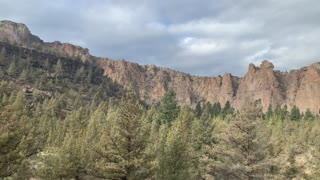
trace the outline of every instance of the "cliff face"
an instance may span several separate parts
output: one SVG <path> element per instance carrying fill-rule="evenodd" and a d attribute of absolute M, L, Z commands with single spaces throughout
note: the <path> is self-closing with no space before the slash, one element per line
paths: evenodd
<path fill-rule="evenodd" d="M 63 56 L 74 57 L 81 59 L 83 61 L 90 59 L 89 49 L 85 48 L 67 43 L 62 43 L 58 41 L 52 42 L 45 42 L 38 37 L 32 34 L 26 25 L 21 23 L 17 23 L 4 20 L 6 21 L 0 21 L 0 41 L 25 47 L 47 52 L 52 53 Z"/>
<path fill-rule="evenodd" d="M 247 74 L 242 78 L 235 77 L 230 74 L 226 74 L 222 77 L 198 77 L 175 71 L 169 69 L 161 68 L 151 65 L 141 66 L 137 64 L 124 61 L 124 60 L 117 61 L 101 59 L 99 64 L 105 71 L 105 75 L 110 77 L 113 80 L 126 87 L 135 87 L 135 89 L 142 99 L 149 103 L 157 103 L 169 87 L 175 90 L 180 105 L 194 106 L 198 101 L 207 101 L 212 103 L 219 102 L 223 105 L 228 101 L 237 109 L 241 109 L 247 101 L 261 100 L 264 110 L 267 110 L 270 103 L 274 108 L 278 105 L 287 105 L 289 109 L 295 104 L 304 112 L 308 107 L 314 112 L 318 112 L 320 105 L 320 63 L 316 63 L 298 70 L 293 70 L 288 73 L 284 73 L 274 70 L 273 64 L 267 61 L 263 61 L 259 68 L 250 63 Z"/>
<path fill-rule="evenodd" d="M 186 105 L 194 107 L 197 102 L 219 102 L 223 105 L 229 100 L 235 109 L 241 109 L 247 101 L 261 100 L 264 110 L 267 110 L 270 103 L 273 107 L 286 105 L 290 108 L 294 105 L 298 106 L 303 112 L 309 107 L 313 112 L 318 113 L 320 108 L 320 63 L 316 63 L 298 70 L 293 70 L 287 73 L 275 71 L 273 64 L 267 61 L 263 61 L 259 68 L 250 63 L 247 74 L 243 77 L 235 77 L 228 73 L 217 77 L 199 77 L 176 71 L 151 65 L 142 66 L 138 64 L 120 60 L 115 61 L 107 58 L 98 58 L 90 55 L 88 50 L 71 44 L 58 42 L 46 43 L 37 37 L 31 34 L 27 27 L 22 24 L 18 24 L 8 21 L 0 21 L 0 40 L 38 50 L 77 58 L 83 61 L 88 61 L 97 65 L 104 69 L 104 75 L 109 77 L 114 81 L 125 87 L 133 87 L 136 92 L 145 103 L 154 104 L 158 103 L 168 88 L 173 88 L 176 92 L 178 101 L 180 105 Z"/>
<path fill-rule="evenodd" d="M 38 37 L 31 34 L 29 30 L 24 24 L 11 22 L 12 21 L 0 21 L 0 41 L 4 41 L 9 43 L 27 47 L 31 47 L 36 44 L 40 44 L 44 42 Z"/>
<path fill-rule="evenodd" d="M 77 46 L 67 43 L 62 43 L 58 41 L 54 41 L 56 42 L 47 42 L 43 44 L 44 48 L 45 46 L 47 50 L 52 51 L 55 53 L 70 57 L 74 57 L 78 58 L 83 61 L 87 61 L 90 57 L 89 51 L 87 48 L 83 48 L 79 46 Z"/>

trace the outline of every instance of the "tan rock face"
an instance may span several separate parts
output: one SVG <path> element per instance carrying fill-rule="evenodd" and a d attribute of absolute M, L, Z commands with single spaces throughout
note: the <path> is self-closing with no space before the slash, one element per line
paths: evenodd
<path fill-rule="evenodd" d="M 220 102 L 223 106 L 228 100 L 237 109 L 241 109 L 247 101 L 261 100 L 265 112 L 271 103 L 272 107 L 287 105 L 290 109 L 293 105 L 297 105 L 304 112 L 308 107 L 314 112 L 318 113 L 320 106 L 320 63 L 316 63 L 306 68 L 291 71 L 288 73 L 284 73 L 277 71 L 273 71 L 274 67 L 272 63 L 264 60 L 258 68 L 251 64 L 249 65 L 248 72 L 244 77 L 240 78 L 227 73 L 222 77 L 201 77 L 193 76 L 180 72 L 154 66 L 155 65 L 140 66 L 136 64 L 124 61 L 100 60 L 100 65 L 105 71 L 105 75 L 122 85 L 135 84 L 135 90 L 139 93 L 140 97 L 148 103 L 157 103 L 168 88 L 171 87 L 175 90 L 180 105 L 186 105 L 194 107 L 197 102 L 206 101 L 213 103 Z"/>
<path fill-rule="evenodd" d="M 229 100 L 235 109 L 241 109 L 247 101 L 261 100 L 264 110 L 267 110 L 270 103 L 273 107 L 286 105 L 290 108 L 295 104 L 304 112 L 308 107 L 314 112 L 318 113 L 320 108 L 320 63 L 316 63 L 298 70 L 293 70 L 288 73 L 274 71 L 274 67 L 272 63 L 267 61 L 263 61 L 259 68 L 250 63 L 246 76 L 239 78 L 227 73 L 222 76 L 214 77 L 199 77 L 176 71 L 151 65 L 142 66 L 138 64 L 120 60 L 115 61 L 107 58 L 98 58 L 90 55 L 89 50 L 81 47 L 66 43 L 55 42 L 49 43 L 44 42 L 36 36 L 32 35 L 25 25 L 7 21 L 0 21 L 0 41 L 5 41 L 9 43 L 36 49 L 43 51 L 57 53 L 66 56 L 75 57 L 84 61 L 88 61 L 97 65 L 104 69 L 104 74 L 125 87 L 134 89 L 141 99 L 151 104 L 157 104 L 168 88 L 173 88 L 176 92 L 178 101 L 180 105 L 185 105 L 194 107 L 197 102 L 219 102 L 223 105 Z"/>
<path fill-rule="evenodd" d="M 82 61 L 86 61 L 90 56 L 89 51 L 87 48 L 83 48 L 79 46 L 77 46 L 67 43 L 62 43 L 58 41 L 54 41 L 56 42 L 49 43 L 47 42 L 43 45 L 47 48 L 54 51 L 54 52 L 71 57 L 76 57 L 82 60 Z"/>
<path fill-rule="evenodd" d="M 83 61 L 89 60 L 91 57 L 87 48 L 84 48 L 67 43 L 61 43 L 57 41 L 52 43 L 44 42 L 38 37 L 34 35 L 33 36 L 28 28 L 25 24 L 17 23 L 9 21 L 0 21 L 0 41 L 8 42 L 8 43 L 17 45 L 29 48 L 32 48 L 44 51 L 46 51 L 58 54 L 65 56 L 74 57 L 81 59 Z"/>
<path fill-rule="evenodd" d="M 20 23 L 16 23 L 9 21 L 0 21 L 0 41 L 8 42 L 12 44 L 15 44 L 27 47 L 32 47 L 33 44 L 43 43 L 43 41 L 41 39 L 36 36 L 32 35 L 26 25 Z"/>
<path fill-rule="evenodd" d="M 299 85 L 300 85 L 298 89 L 297 90 L 295 101 L 293 104 L 297 105 L 303 111 L 304 111 L 308 108 L 309 108 L 314 112 L 318 112 L 320 108 L 320 63 L 316 63 L 311 65 L 305 70 L 304 69 L 304 74 L 303 78 L 301 78 Z"/>

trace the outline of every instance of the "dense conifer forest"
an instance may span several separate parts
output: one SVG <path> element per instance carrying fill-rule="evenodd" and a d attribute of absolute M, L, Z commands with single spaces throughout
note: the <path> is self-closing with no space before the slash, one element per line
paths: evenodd
<path fill-rule="evenodd" d="M 83 63 L 79 60 L 68 57 L 46 54 L 33 50 L 15 47 L 4 43 L 0 53 L 0 179 L 117 179 L 122 180 L 145 179 L 173 180 L 200 179 L 250 180 L 261 179 L 320 179 L 320 118 L 309 110 L 301 113 L 296 106 L 289 110 L 286 106 L 270 107 L 264 114 L 260 101 L 248 102 L 241 112 L 234 110 L 229 102 L 225 104 L 201 102 L 194 108 L 178 106 L 174 91 L 169 88 L 158 105 L 147 105 L 138 99 L 130 88 L 125 90 L 103 75 L 103 70 L 97 67 L 91 62 Z"/>

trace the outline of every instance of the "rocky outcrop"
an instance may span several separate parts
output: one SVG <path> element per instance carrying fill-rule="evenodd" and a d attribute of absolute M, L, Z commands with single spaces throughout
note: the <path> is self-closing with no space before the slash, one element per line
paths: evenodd
<path fill-rule="evenodd" d="M 309 108 L 314 112 L 318 113 L 320 106 L 320 63 L 316 63 L 298 70 L 293 70 L 288 73 L 284 73 L 279 71 L 275 71 L 272 63 L 264 60 L 258 68 L 250 64 L 246 75 L 241 78 L 233 76 L 227 72 L 224 76 L 212 77 L 198 77 L 164 68 L 157 67 L 152 65 L 141 66 L 135 63 L 131 63 L 123 60 L 115 61 L 108 59 L 101 59 L 98 64 L 105 70 L 104 74 L 125 87 L 134 87 L 136 91 L 142 99 L 148 103 L 158 103 L 165 92 L 170 87 L 176 91 L 178 101 L 180 105 L 186 105 L 194 107 L 197 102 L 210 102 L 212 103 L 219 102 L 223 105 L 228 101 L 237 109 L 241 109 L 247 101 L 252 101 L 261 100 L 263 108 L 266 111 L 270 104 L 274 107 L 287 105 L 289 109 L 294 105 L 298 106 L 302 112 Z"/>
<path fill-rule="evenodd" d="M 87 48 L 83 48 L 79 46 L 77 46 L 67 43 L 62 43 L 58 41 L 54 41 L 56 42 L 47 42 L 43 45 L 47 48 L 47 50 L 55 52 L 55 53 L 70 57 L 74 57 L 79 59 L 83 61 L 90 59 L 90 56 L 89 51 Z"/>
<path fill-rule="evenodd" d="M 294 99 L 294 102 L 290 105 L 294 104 L 301 108 L 303 110 L 307 109 L 305 108 L 309 108 L 314 112 L 319 112 L 320 108 L 320 63 L 314 63 L 308 67 L 301 70 L 300 74 L 300 78 L 298 83 L 299 87 L 296 91 L 296 95 Z"/>
<path fill-rule="evenodd" d="M 36 36 L 32 35 L 26 26 L 8 21 L 0 21 L 0 41 L 5 41 L 10 43 L 64 56 L 71 57 L 97 65 L 104 69 L 104 74 L 113 80 L 126 88 L 133 88 L 140 98 L 147 103 L 152 104 L 158 103 L 168 88 L 173 88 L 176 93 L 179 104 L 194 107 L 197 102 L 219 102 L 223 105 L 228 101 L 237 109 L 241 109 L 247 101 L 253 101 L 260 100 L 265 111 L 270 104 L 274 107 L 287 105 L 289 109 L 294 105 L 298 106 L 303 112 L 309 107 L 314 113 L 319 113 L 320 105 L 320 63 L 315 63 L 310 66 L 288 72 L 275 71 L 272 63 L 264 60 L 258 68 L 253 64 L 249 64 L 248 71 L 244 77 L 237 77 L 227 73 L 222 76 L 214 77 L 201 77 L 195 76 L 165 68 L 158 67 L 154 65 L 147 65 L 143 66 L 123 60 L 113 60 L 105 58 L 98 58 L 90 55 L 89 50 L 81 47 L 66 43 L 55 42 L 49 43 L 44 42 Z"/>
<path fill-rule="evenodd" d="M 84 48 L 67 43 L 62 43 L 58 41 L 52 42 L 45 42 L 38 37 L 32 34 L 26 25 L 21 23 L 17 23 L 5 20 L 0 22 L 0 41 L 20 46 L 34 49 L 46 52 L 53 53 L 57 55 L 77 58 L 83 61 L 88 61 L 91 57 L 87 48 Z"/>
<path fill-rule="evenodd" d="M 240 84 L 235 97 L 233 101 L 233 105 L 236 109 L 240 109 L 246 101 L 250 100 L 252 101 L 260 99 L 265 110 L 267 109 L 270 103 L 274 107 L 279 104 L 283 104 L 284 100 L 283 94 L 280 85 L 280 83 L 273 69 L 274 68 L 273 64 L 267 61 L 263 61 L 259 68 L 251 64 L 249 67 L 248 73 L 241 79 Z"/>
<path fill-rule="evenodd" d="M 26 25 L 20 23 L 16 23 L 9 21 L 0 21 L 0 41 L 9 42 L 7 43 L 15 44 L 20 46 L 24 46 L 29 48 L 38 44 L 42 44 L 43 42 L 39 37 L 32 35 Z"/>

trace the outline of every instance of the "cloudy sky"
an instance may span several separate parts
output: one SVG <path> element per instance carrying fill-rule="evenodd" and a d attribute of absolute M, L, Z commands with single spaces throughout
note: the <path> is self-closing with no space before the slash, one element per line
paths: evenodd
<path fill-rule="evenodd" d="M 47 41 L 55 41 L 68 42 L 89 48 L 92 55 L 106 57 L 114 59 L 124 59 L 142 64 L 155 64 L 159 66 L 166 67 L 196 75 L 212 76 L 221 75 L 227 72 L 241 76 L 246 73 L 249 62 L 259 65 L 262 60 L 267 59 L 273 62 L 276 68 L 283 71 L 301 67 L 320 60 L 320 0 L 160 0 L 54 0 L 30 0 L 26 1 L 18 0 L 0 0 L 0 19 L 10 20 L 26 24 L 32 33 Z"/>

